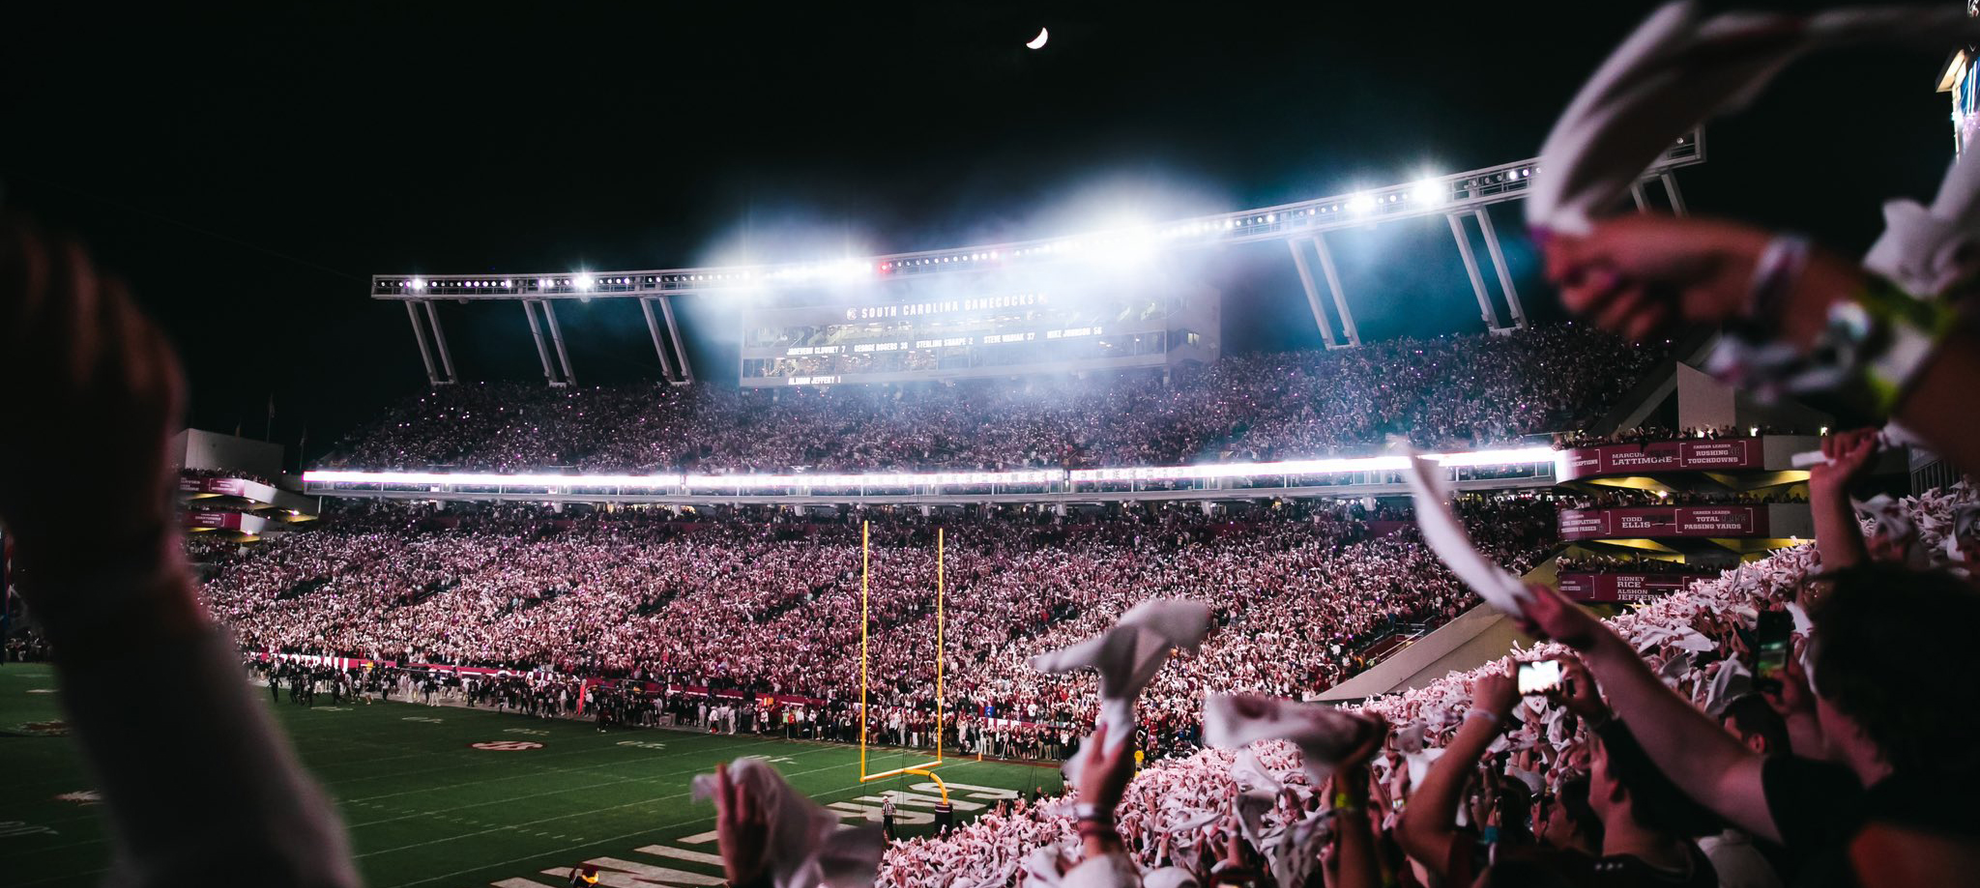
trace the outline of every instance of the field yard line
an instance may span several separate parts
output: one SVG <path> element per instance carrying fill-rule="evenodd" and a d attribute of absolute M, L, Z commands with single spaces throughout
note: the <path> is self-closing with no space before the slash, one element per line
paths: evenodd
<path fill-rule="evenodd" d="M 334 781 L 336 785 L 407 776 L 415 774 L 426 774 L 466 768 L 479 767 L 485 759 L 485 753 L 470 751 L 463 747 L 459 749 L 432 750 L 424 754 L 440 757 L 455 763 L 440 767 L 432 767 L 413 771 L 355 776 Z M 531 759 L 531 763 L 600 751 L 604 747 L 586 746 L 581 748 L 536 754 Z M 580 769 L 565 769 L 542 767 L 535 769 L 530 773 L 551 774 Z"/>
<path fill-rule="evenodd" d="M 348 783 L 408 776 L 412 774 L 427 774 L 467 767 L 479 767 L 480 758 L 476 762 L 397 774 L 368 775 L 335 781 L 329 785 L 336 788 Z M 548 775 L 583 772 L 600 766 L 588 766 L 575 768 L 542 767 L 528 772 L 502 777 L 489 778 L 489 782 L 538 775 Z M 530 761 L 541 761 L 545 759 L 605 751 L 604 747 L 588 747 L 588 748 L 535 755 Z M 709 748 L 713 750 L 733 750 L 746 748 L 753 745 L 767 745 L 770 741 L 753 739 L 746 743 L 735 743 Z M 387 794 L 348 799 L 348 801 L 364 801 L 401 795 L 405 793 Z"/>
<path fill-rule="evenodd" d="M 352 829 L 436 814 L 495 804 L 503 804 L 550 795 L 614 785 L 649 782 L 689 774 L 705 772 L 706 765 L 642 777 L 625 777 L 594 784 L 564 787 L 557 789 L 423 812 L 361 823 L 346 823 L 346 829 Z M 391 795 L 416 794 L 430 792 L 432 790 L 415 790 Z M 623 762 L 610 762 L 598 767 L 619 766 Z M 590 769 L 570 769 L 571 773 Z M 483 781 L 479 786 L 491 781 Z M 373 798 L 383 798 L 388 796 L 378 796 Z M 798 755 L 811 754 L 807 752 Z"/>
<path fill-rule="evenodd" d="M 357 824 L 345 822 L 346 831 L 360 827 L 400 821 L 434 814 L 491 804 L 496 804 L 577 790 L 617 784 L 646 782 L 701 771 L 700 766 L 644 777 L 623 778 L 582 787 L 567 787 L 562 789 L 449 808 Z M 474 785 L 481 786 L 494 781 L 534 776 L 550 776 L 579 773 L 600 768 L 622 766 L 624 762 L 606 762 L 598 765 L 581 768 L 547 769 L 479 781 Z M 0 859 L 22 859 L 46 852 L 88 846 L 107 842 L 110 837 L 105 835 L 68 844 L 41 847 L 0 855 Z M 354 802 L 431 792 L 430 788 L 354 799 L 332 799 L 339 806 Z M 50 827 L 73 822 L 98 819 L 95 814 L 49 822 Z M 742 748 L 752 744 L 738 743 L 712 747 L 708 751 L 721 751 Z M 797 753 L 793 757 L 827 751 L 821 748 Z M 597 753 L 602 749 L 588 750 Z"/>
<path fill-rule="evenodd" d="M 377 854 L 391 853 L 484 835 L 489 833 L 515 829 L 576 817 L 592 815 L 605 811 L 609 811 L 671 799 L 687 797 L 690 793 L 683 792 L 636 801 L 604 808 L 598 808 L 576 813 L 503 826 L 450 836 L 418 843 L 386 849 L 380 849 L 352 856 L 354 861 Z M 108 835 L 100 838 L 68 845 L 48 847 L 37 849 L 22 857 L 63 848 L 70 848 L 100 843 L 109 839 Z M 701 814 L 694 818 L 658 828 L 663 829 L 694 822 L 712 817 L 712 809 L 707 813 Z M 17 884 L 23 887 L 75 875 L 72 873 L 44 878 Z M 795 773 L 788 776 L 796 776 L 830 770 L 841 765 L 835 765 Z M 601 840 L 600 843 L 612 841 L 629 836 L 638 835 L 650 832 L 650 828 L 636 832 Z M 106 867 L 84 873 L 82 875 L 95 875 L 109 871 Z M 448 875 L 422 881 L 433 881 L 440 878 L 446 878 L 454 874 Z M 509 860 L 488 866 L 501 865 Z"/>
<path fill-rule="evenodd" d="M 508 825 L 386 849 L 379 849 L 355 855 L 356 860 L 379 854 L 393 853 L 458 840 L 488 833 L 514 829 L 578 817 L 595 815 L 602 812 L 616 810 L 689 796 L 690 792 L 681 792 L 617 805 Z M 833 765 L 784 775 L 790 777 L 821 772 L 843 767 L 843 765 Z M 707 812 L 673 826 L 711 818 L 713 814 L 712 806 Z M 850 788 L 856 788 L 864 784 L 855 782 Z"/>
<path fill-rule="evenodd" d="M 403 888 L 448 879 L 470 872 L 517 863 L 544 856 L 539 854 L 533 854 L 507 860 L 479 864 L 473 867 L 415 881 L 398 883 L 384 888 Z M 656 826 L 620 835 L 608 837 L 587 843 L 578 847 L 592 847 L 682 826 L 704 819 L 705 816 Z M 822 794 L 827 795 L 864 786 L 862 781 L 847 786 L 828 790 Z M 808 771 L 803 773 L 816 773 Z"/>
<path fill-rule="evenodd" d="M 362 776 L 334 782 L 322 781 L 309 771 L 311 766 L 305 764 L 306 775 L 327 793 L 342 784 L 369 780 L 408 776 L 457 769 L 469 765 L 430 768 L 408 772 Z M 605 763 L 600 765 L 572 768 L 538 767 L 527 771 L 502 777 L 492 777 L 478 783 L 535 776 L 550 776 L 579 773 L 620 763 Z M 94 814 L 85 814 L 80 816 L 63 818 L 47 821 L 48 826 L 57 826 L 99 818 Z M 535 756 L 534 760 L 539 761 L 553 756 L 558 757 L 604 751 L 600 748 L 589 748 Z M 351 799 L 333 796 L 331 801 L 339 803 L 366 801 L 408 794 L 401 792 Z M 434 751 L 420 754 L 436 756 L 450 753 Z M 0 853 L 0 859 L 6 859 L 14 855 L 9 853 Z M 424 792 L 429 790 L 416 790 L 411 792 Z"/>

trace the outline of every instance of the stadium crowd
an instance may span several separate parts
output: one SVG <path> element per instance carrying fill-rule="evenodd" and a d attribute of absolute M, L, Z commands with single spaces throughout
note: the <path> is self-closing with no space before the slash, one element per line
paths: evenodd
<path fill-rule="evenodd" d="M 338 445 L 325 466 L 375 470 L 431 468 L 510 472 L 570 468 L 594 472 L 641 472 L 687 469 L 703 472 L 981 470 L 1169 465 L 1221 459 L 1263 460 L 1371 452 L 1399 434 L 1423 449 L 1468 449 L 1515 441 L 1523 435 L 1574 427 L 1604 411 L 1666 352 L 1664 346 L 1631 344 L 1592 328 L 1570 324 L 1526 329 L 1502 336 L 1477 335 L 1376 342 L 1351 350 L 1229 355 L 1207 369 L 1169 382 L 1148 373 L 1077 379 L 738 390 L 709 386 L 635 386 L 553 389 L 512 383 L 441 387 L 397 406 Z"/>
<path fill-rule="evenodd" d="M 886 738 L 932 747 L 936 527 L 944 528 L 948 732 L 967 749 L 985 742 L 1042 755 L 1064 746 L 1045 739 L 1092 716 L 1091 677 L 1038 678 L 1027 665 L 1028 656 L 1095 632 L 1153 593 L 1213 601 L 1221 629 L 1177 679 L 1148 699 L 1150 747 L 1172 749 L 1195 741 L 1197 701 L 1204 689 L 1233 687 L 1281 695 L 1330 686 L 1364 666 L 1359 651 L 1381 636 L 1441 624 L 1469 606 L 1469 596 L 1406 526 L 1384 535 L 1371 533 L 1366 505 L 1308 506 L 1291 503 L 1215 517 L 1190 504 L 1118 508 L 1105 515 L 1060 517 L 1039 509 L 932 519 L 913 512 L 876 510 L 809 517 L 782 510 L 746 510 L 724 517 L 629 510 L 575 515 L 520 505 L 442 512 L 397 506 L 360 507 L 311 532 L 266 542 L 220 563 L 201 594 L 248 650 L 628 678 L 673 686 L 801 695 L 828 701 L 825 713 L 800 715 L 843 725 L 858 691 L 859 663 L 841 653 L 859 646 L 861 521 L 870 526 L 871 691 Z M 1493 555 L 1518 571 L 1545 554 L 1553 538 L 1553 506 L 1543 498 L 1467 498 L 1460 508 Z M 1394 517 L 1408 512 L 1389 505 L 1374 512 Z"/>
<path fill-rule="evenodd" d="M 992 677 L 963 697 L 1064 707 L 1081 722 L 1109 695 L 1076 759 L 1070 797 L 1005 809 L 939 836 L 883 845 L 879 831 L 844 830 L 752 756 L 695 779 L 694 794 L 715 801 L 716 844 L 730 885 L 811 888 L 828 880 L 902 888 L 1277 886 L 1571 886 L 1970 885 L 1980 882 L 1980 661 L 1971 654 L 1980 601 L 1967 570 L 1980 550 L 1980 503 L 1965 484 L 1879 504 L 1867 523 L 1847 509 L 1883 443 L 1872 430 L 1826 438 L 1808 483 L 1817 538 L 1602 622 L 1549 590 L 1504 577 L 1425 506 L 1427 544 L 1325 512 L 1239 526 L 1123 521 L 1087 540 L 1068 530 L 1047 559 L 1006 525 L 957 529 L 958 582 L 982 584 L 981 636 L 957 649 Z M 178 885 L 229 877 L 331 888 L 359 885 L 352 851 L 333 810 L 243 686 L 225 622 L 253 644 L 392 649 L 463 658 L 551 658 L 557 668 L 684 669 L 687 658 L 587 623 L 576 602 L 604 605 L 646 632 L 672 631 L 728 653 L 714 670 L 729 680 L 795 681 L 776 649 L 809 643 L 812 617 L 845 648 L 850 527 L 676 528 L 661 548 L 637 521 L 541 526 L 541 515 L 494 514 L 504 532 L 416 533 L 429 516 L 387 514 L 318 543 L 223 564 L 202 605 L 177 540 L 165 446 L 184 395 L 171 349 L 115 281 L 94 274 L 80 249 L 10 222 L 0 229 L 0 378 L 34 380 L 13 391 L 16 426 L 0 437 L 0 514 L 17 544 L 25 598 L 55 651 L 64 704 L 106 804 L 115 884 Z M 1722 327 L 1722 379 L 1755 393 L 1812 392 L 1903 427 L 1955 466 L 1979 466 L 1980 333 L 1971 320 L 1977 192 L 1969 152 L 1934 205 L 1887 203 L 1892 233 L 1863 263 L 1742 223 L 1648 215 L 1593 218 L 1640 178 L 1642 162 L 1727 96 L 1747 97 L 1797 54 L 1850 40 L 1946 38 L 1972 23 L 1965 9 L 1849 10 L 1772 18 L 1671 4 L 1628 41 L 1549 139 L 1528 208 L 1547 274 L 1569 310 L 1639 339 L 1679 322 Z M 1450 612 L 1471 602 L 1429 547 L 1542 644 L 1348 711 L 1275 699 L 1205 698 L 1213 688 L 1293 696 L 1325 677 L 1295 672 L 1383 619 Z M 1361 388 L 1413 408 L 1363 411 L 1370 426 L 1481 439 L 1548 409 L 1498 392 L 1469 403 L 1451 379 L 1477 363 Z M 903 425 L 890 440 L 853 428 L 820 458 L 841 465 L 1053 459 L 1049 447 L 919 439 Z M 883 523 L 880 623 L 896 638 L 927 619 L 926 524 Z M 584 459 L 603 439 L 561 431 L 510 448 L 494 433 L 523 426 L 500 418 L 455 430 L 447 454 L 513 465 Z M 1161 725 L 1218 707 L 1222 746 L 1137 771 L 1125 725 Z M 1344 381 L 1260 391 L 1291 402 L 1238 439 L 1261 448 L 1324 446 L 1339 434 L 1288 418 Z M 1112 690 L 1070 684 L 1062 698 L 998 684 L 1034 650 L 1111 676 Z M 1229 437 L 1236 427 L 1175 417 L 1175 434 L 1079 445 L 1113 463 Z M 696 455 L 781 466 L 807 449 L 756 429 L 766 446 L 701 444 Z M 1469 523 L 1490 560 L 1519 564 L 1517 515 Z M 899 696 L 918 657 L 882 644 L 883 674 Z M 171 675 L 170 694 L 132 694 L 133 675 Z M 625 465 L 669 465 L 678 447 L 662 444 Z M 654 548 L 683 553 L 676 562 L 637 557 Z M 1263 739 L 1232 739 L 1231 721 Z"/>
<path fill-rule="evenodd" d="M 1879 816 L 1895 816 L 1894 803 L 1919 805 L 1904 820 L 1945 835 L 1972 836 L 1965 804 L 1914 784 L 1866 798 L 1847 768 L 1813 762 L 1844 741 L 1842 717 L 1820 712 L 1811 688 L 1907 671 L 1910 665 L 1827 661 L 1803 648 L 1811 632 L 1841 635 L 1838 618 L 1877 622 L 1850 641 L 1878 645 L 1914 634 L 1931 641 L 1932 674 L 1970 675 L 1974 668 L 1954 649 L 1980 616 L 1980 595 L 1940 575 L 1869 566 L 1821 583 L 1818 547 L 1805 545 L 1739 566 L 1592 629 L 1556 609 L 1539 630 L 1581 632 L 1400 694 L 1369 699 L 1353 710 L 1385 724 L 1380 746 L 1334 763 L 1330 782 L 1314 781 L 1293 744 L 1268 740 L 1242 752 L 1211 748 L 1127 774 L 1113 828 L 1145 884 L 1210 885 L 1233 878 L 1271 884 L 1464 885 L 1622 885 L 1766 886 L 1829 883 L 1845 867 L 1823 814 L 1867 801 Z M 1052 884 L 1079 858 L 1084 833 L 1077 804 L 1102 787 L 1086 780 L 1081 794 L 987 816 L 942 835 L 889 844 L 879 882 L 887 887 Z M 1916 726 L 1875 731 L 1881 743 L 1923 744 L 1923 762 L 1892 755 L 1899 774 L 1970 781 L 1969 754 L 1940 747 L 1937 730 L 1979 731 L 1971 708 L 1919 717 Z M 1767 755 L 1765 802 L 1755 815 L 1737 796 L 1682 782 L 1690 758 L 1748 762 Z M 1905 545 L 1940 553 L 1960 511 L 1980 503 L 1964 483 L 1904 500 L 1900 508 L 1923 531 Z M 1840 692 L 1853 713 L 1931 710 L 1932 690 L 1905 692 L 1903 702 L 1879 702 L 1879 687 L 1851 685 Z M 1785 666 L 1762 661 L 1761 613 L 1793 617 L 1796 642 Z M 1511 678 L 1519 661 L 1561 662 L 1567 679 L 1550 690 L 1522 694 Z M 1712 733 L 1672 742 L 1653 723 L 1684 716 L 1666 707 L 1677 700 L 1695 708 L 1697 724 L 1735 745 L 1712 749 Z M 1962 620 L 1958 628 L 1930 630 L 1908 613 L 1878 613 L 1883 594 Z M 1944 872 L 1892 858 L 1890 884 L 1951 884 Z M 1375 883 L 1355 882 L 1344 858 L 1358 840 Z M 1885 647 L 1861 652 L 1872 661 L 1902 661 Z M 1835 598 L 1836 617 L 1823 617 L 1822 594 Z M 1164 674 L 1188 667 L 1178 658 Z"/>
<path fill-rule="evenodd" d="M 1743 427 L 1725 426 L 1689 427 L 1678 429 L 1652 425 L 1635 427 L 1605 434 L 1582 431 L 1557 432 L 1553 436 L 1553 446 L 1557 449 L 1568 449 L 1626 444 L 1641 444 L 1679 440 L 1712 440 L 1746 438 L 1771 435 L 1814 435 L 1821 432 L 1767 424 Z"/>
<path fill-rule="evenodd" d="M 1587 555 L 1562 555 L 1554 561 L 1559 573 L 1608 573 L 1714 575 L 1720 574 L 1724 568 L 1652 557 Z"/>

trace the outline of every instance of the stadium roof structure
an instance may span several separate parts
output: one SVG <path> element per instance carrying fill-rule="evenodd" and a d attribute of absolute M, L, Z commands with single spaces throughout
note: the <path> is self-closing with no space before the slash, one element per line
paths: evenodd
<path fill-rule="evenodd" d="M 1486 206 L 1524 199 L 1535 176 L 1544 174 L 1535 157 L 1474 170 L 1355 192 L 1112 231 L 817 262 L 631 270 L 450 275 L 374 274 L 370 284 L 371 298 L 405 303 L 430 384 L 438 386 L 458 381 L 435 304 L 437 300 L 522 302 L 548 382 L 554 386 L 573 385 L 575 377 L 554 308 L 557 299 L 638 298 L 665 375 L 674 384 L 690 384 L 694 377 L 669 297 L 688 295 L 739 295 L 792 286 L 876 282 L 991 271 L 1016 266 L 1068 261 L 1130 249 L 1183 249 L 1272 240 L 1287 242 L 1312 313 L 1328 348 L 1359 346 L 1360 338 L 1325 236 L 1326 232 L 1436 215 L 1447 219 L 1487 326 L 1495 332 L 1526 326 L 1526 319 Z M 1631 189 L 1638 210 L 1649 208 L 1648 182 L 1660 183 L 1669 209 L 1680 216 L 1687 211 L 1673 171 L 1706 160 L 1703 130 L 1694 130 L 1665 150 Z M 1474 220 L 1489 256 L 1511 324 L 1504 323 L 1473 248 L 1466 219 Z M 1317 284 L 1309 254 L 1317 260 L 1333 309 L 1330 315 Z"/>

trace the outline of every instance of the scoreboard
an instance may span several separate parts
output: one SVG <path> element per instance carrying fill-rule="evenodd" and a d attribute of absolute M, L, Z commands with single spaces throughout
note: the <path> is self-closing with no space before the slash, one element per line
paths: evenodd
<path fill-rule="evenodd" d="M 751 387 L 879 383 L 1210 364 L 1217 358 L 1220 333 L 1220 293 L 1212 288 L 1173 282 L 1166 284 L 1055 289 L 1045 287 L 968 290 L 903 286 L 891 292 L 868 290 L 859 298 L 794 298 L 785 305 L 744 309 L 739 383 Z"/>

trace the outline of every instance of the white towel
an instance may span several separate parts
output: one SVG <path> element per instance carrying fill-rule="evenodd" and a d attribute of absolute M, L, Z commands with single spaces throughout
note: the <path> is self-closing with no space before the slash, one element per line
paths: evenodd
<path fill-rule="evenodd" d="M 1532 596 L 1518 578 L 1483 556 L 1472 544 L 1450 505 L 1451 494 L 1441 465 L 1412 452 L 1408 454 L 1409 470 L 1405 474 L 1412 491 L 1417 522 L 1425 541 L 1456 575 L 1490 604 L 1507 614 L 1520 616 L 1522 604 Z"/>
<path fill-rule="evenodd" d="M 884 844 L 879 826 L 842 829 L 838 815 L 814 803 L 787 784 L 770 764 L 757 757 L 735 759 L 729 766 L 730 777 L 767 815 L 767 867 L 776 888 L 859 888 L 873 884 Z M 700 774 L 691 781 L 691 798 L 696 801 L 711 801 L 720 791 L 717 774 Z"/>
<path fill-rule="evenodd" d="M 1317 787 L 1349 753 L 1366 741 L 1374 723 L 1353 713 L 1321 704 L 1301 703 L 1285 699 L 1242 694 L 1207 696 L 1204 707 L 1203 726 L 1205 745 L 1236 750 L 1258 740 L 1283 739 L 1292 743 L 1301 750 L 1304 768 Z"/>
<path fill-rule="evenodd" d="M 1238 751 L 1228 771 L 1238 790 L 1232 802 L 1243 836 L 1254 846 L 1260 846 L 1264 840 L 1265 815 L 1275 809 L 1278 794 L 1283 790 L 1283 783 L 1260 764 L 1253 750 L 1248 746 Z"/>
<path fill-rule="evenodd" d="M 1692 2 L 1675 2 L 1659 8 L 1609 56 L 1577 94 L 1546 139 L 1526 205 L 1530 226 L 1536 230 L 1585 235 L 1593 218 L 1613 210 L 1644 171 L 1674 141 L 1709 118 L 1738 109 L 1797 57 L 1820 49 L 1866 43 L 1948 47 L 1973 41 L 1980 25 L 1954 5 L 1838 9 L 1810 15 L 1731 13 L 1707 16 Z M 1901 212 L 1892 227 L 1899 238 L 1916 238 L 1933 227 L 1910 212 Z M 1963 178 L 1946 201 L 1951 206 L 1972 195 Z"/>
<path fill-rule="evenodd" d="M 1110 748 L 1129 742 L 1134 733 L 1134 705 L 1136 699 L 1175 648 L 1195 650 L 1208 630 L 1209 608 L 1201 602 L 1187 599 L 1152 599 L 1132 607 L 1113 628 L 1070 647 L 1033 657 L 1030 665 L 1042 673 L 1061 673 L 1089 667 L 1099 672 L 1100 721 L 1107 726 Z M 1068 760 L 1069 774 L 1075 774 L 1085 752 Z"/>

